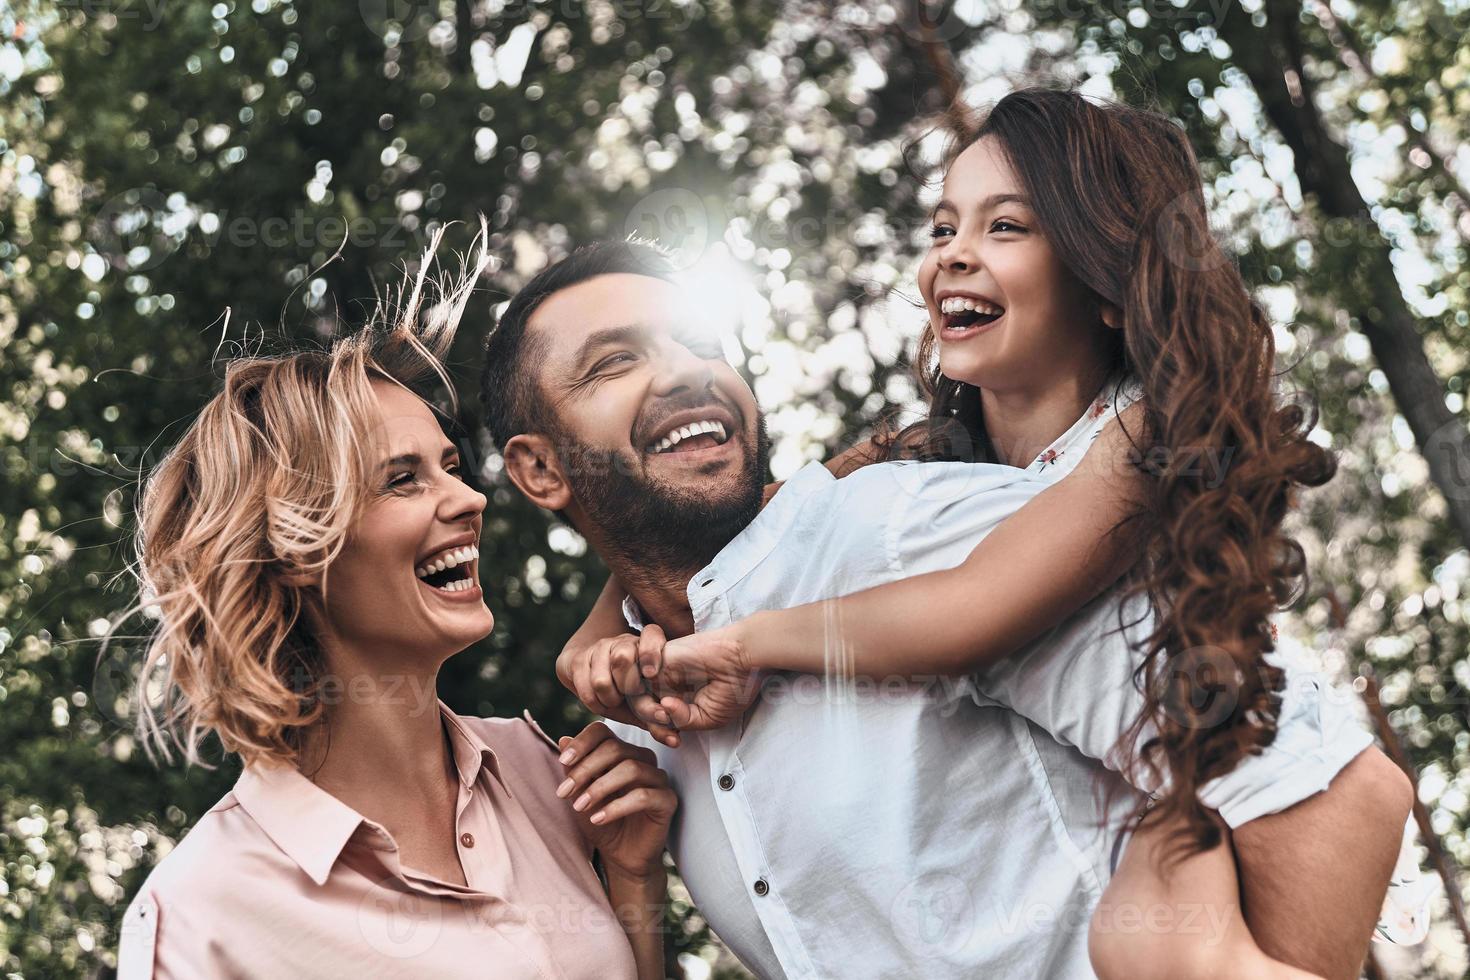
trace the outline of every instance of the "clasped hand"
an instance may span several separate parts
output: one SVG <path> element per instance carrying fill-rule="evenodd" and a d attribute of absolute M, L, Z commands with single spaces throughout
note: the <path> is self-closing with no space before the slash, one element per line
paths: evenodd
<path fill-rule="evenodd" d="M 669 641 L 658 625 L 648 625 L 640 635 L 624 635 L 600 640 L 584 648 L 563 650 L 555 665 L 559 679 L 594 713 L 648 730 L 660 742 L 677 748 L 680 730 L 706 730 L 720 728 L 740 717 L 758 694 L 761 674 L 749 664 L 738 624 Z"/>

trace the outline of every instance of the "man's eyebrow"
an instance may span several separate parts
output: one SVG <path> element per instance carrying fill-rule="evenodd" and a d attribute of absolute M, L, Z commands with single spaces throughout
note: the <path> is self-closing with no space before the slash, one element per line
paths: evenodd
<path fill-rule="evenodd" d="M 572 365 L 573 372 L 578 374 L 582 371 L 593 354 L 602 347 L 625 342 L 641 337 L 647 332 L 644 324 L 634 323 L 599 330 L 586 337 L 575 353 Z"/>
<path fill-rule="evenodd" d="M 407 453 L 392 457 L 383 463 L 384 469 L 402 465 L 409 466 L 416 466 L 422 464 L 422 457 L 416 453 Z M 452 445 L 444 448 L 441 454 L 441 461 L 458 454 L 458 448 Z"/>

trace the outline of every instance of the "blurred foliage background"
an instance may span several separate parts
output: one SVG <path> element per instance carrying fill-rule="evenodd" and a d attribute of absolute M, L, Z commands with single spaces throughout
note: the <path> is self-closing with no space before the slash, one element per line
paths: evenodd
<path fill-rule="evenodd" d="M 415 259 L 435 223 L 488 216 L 499 263 L 462 333 L 453 366 L 461 385 L 464 447 L 492 493 L 481 564 L 498 625 L 492 637 L 450 662 L 440 692 L 459 712 L 536 714 L 551 731 L 573 730 L 585 719 L 553 679 L 552 661 L 605 575 L 576 534 L 519 502 L 474 421 L 475 352 L 494 307 L 546 261 L 589 239 L 639 232 L 678 247 L 771 419 L 776 478 L 855 439 L 883 412 L 916 404 L 908 364 L 922 319 L 911 304 L 937 135 L 954 100 L 980 106 L 1027 82 L 1049 82 L 1156 106 L 1179 120 L 1194 141 L 1219 229 L 1274 317 L 1283 372 L 1322 405 L 1317 437 L 1340 454 L 1340 475 L 1304 501 L 1296 522 L 1313 562 L 1310 590 L 1282 621 L 1291 644 L 1365 694 L 1365 718 L 1418 775 L 1423 862 L 1448 883 L 1430 939 L 1417 949 L 1376 950 L 1371 976 L 1461 976 L 1466 964 L 1459 870 L 1469 861 L 1470 759 L 1470 465 L 1466 425 L 1470 74 L 1470 9 L 1457 0 L 868 2 L 682 0 L 364 0 L 354 3 L 23 0 L 0 5 L 0 923 L 0 956 L 6 976 L 82 976 L 110 970 L 121 912 L 148 869 L 234 781 L 236 769 L 155 768 L 134 742 L 126 700 L 137 645 L 119 641 L 99 660 L 99 638 L 133 597 L 125 573 L 136 483 L 214 390 L 229 355 L 321 342 L 364 314 L 375 289 Z M 739 975 L 686 902 L 675 903 L 670 944 L 687 976 Z"/>

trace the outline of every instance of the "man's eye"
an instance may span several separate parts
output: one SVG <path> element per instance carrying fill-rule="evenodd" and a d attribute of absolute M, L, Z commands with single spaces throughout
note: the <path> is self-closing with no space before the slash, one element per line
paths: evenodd
<path fill-rule="evenodd" d="M 599 363 L 596 370 L 599 371 L 618 366 L 620 364 L 635 358 L 630 352 L 622 352 L 613 355 Z"/>

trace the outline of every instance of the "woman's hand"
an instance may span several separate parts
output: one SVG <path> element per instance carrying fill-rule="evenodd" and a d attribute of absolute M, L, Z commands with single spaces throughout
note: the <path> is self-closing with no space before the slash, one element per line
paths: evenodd
<path fill-rule="evenodd" d="M 594 714 L 646 729 L 659 741 L 671 747 L 679 746 L 679 734 L 671 727 L 669 714 L 648 691 L 638 671 L 639 657 L 655 661 L 665 644 L 665 636 L 660 626 L 649 624 L 640 635 L 622 634 L 579 647 L 569 644 L 557 658 L 556 671 L 559 679 Z"/>
<path fill-rule="evenodd" d="M 745 634 L 747 620 L 721 628 L 668 641 L 662 648 L 662 654 L 640 653 L 640 666 L 643 676 L 651 679 L 673 724 L 680 729 L 704 730 L 721 728 L 739 718 L 758 695 L 763 674 L 751 664 Z"/>
<path fill-rule="evenodd" d="M 677 797 L 668 784 L 667 774 L 657 766 L 653 751 L 620 741 L 602 722 L 591 723 L 576 737 L 563 737 L 559 743 L 567 778 L 557 790 L 557 796 L 569 800 L 580 818 L 584 835 L 601 856 L 604 864 L 630 878 L 642 879 L 662 874 L 662 857 L 671 820 L 677 807 Z"/>

